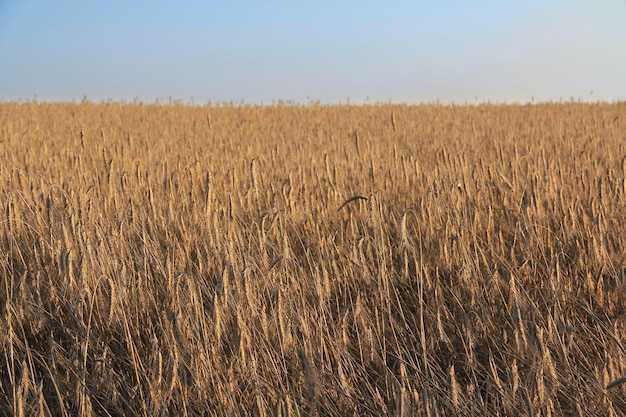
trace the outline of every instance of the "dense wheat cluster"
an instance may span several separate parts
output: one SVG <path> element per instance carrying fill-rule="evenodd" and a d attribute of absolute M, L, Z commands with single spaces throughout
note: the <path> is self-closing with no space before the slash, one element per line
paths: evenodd
<path fill-rule="evenodd" d="M 626 373 L 626 165 L 626 104 L 547 104 L 528 106 L 214 106 L 0 103 L 0 414 L 21 416 L 160 415 L 469 415 L 626 415 L 626 387 L 604 387 Z"/>

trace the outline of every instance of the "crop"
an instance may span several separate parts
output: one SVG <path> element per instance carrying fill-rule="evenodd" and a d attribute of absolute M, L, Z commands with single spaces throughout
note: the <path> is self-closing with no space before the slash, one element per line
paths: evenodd
<path fill-rule="evenodd" d="M 70 103 L 61 104 L 0 102 L 0 414 L 17 415 L 424 415 L 626 415 L 625 386 L 605 387 L 626 373 L 626 103 L 452 106 L 431 105 L 311 106 L 206 106 Z"/>

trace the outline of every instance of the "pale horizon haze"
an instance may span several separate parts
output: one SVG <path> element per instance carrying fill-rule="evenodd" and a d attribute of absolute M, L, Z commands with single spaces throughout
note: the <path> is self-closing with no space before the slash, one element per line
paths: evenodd
<path fill-rule="evenodd" d="M 352 102 L 447 103 L 558 101 L 626 101 L 626 0 L 527 1 L 523 2 L 484 1 L 343 1 L 339 2 L 235 1 L 230 2 L 170 1 L 68 1 L 0 0 L 0 99 L 4 101 L 22 100 L 57 101 L 153 101 L 173 100 L 198 104 L 236 102 L 271 104 L 276 101 L 338 103 Z"/>

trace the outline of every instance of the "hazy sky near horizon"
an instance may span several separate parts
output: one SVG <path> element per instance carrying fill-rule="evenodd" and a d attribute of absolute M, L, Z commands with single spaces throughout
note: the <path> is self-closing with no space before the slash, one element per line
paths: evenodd
<path fill-rule="evenodd" d="M 518 2 L 488 0 L 468 1 L 320 1 L 312 2 L 278 1 L 70 1 L 0 0 L 0 98 L 4 100 L 109 100 L 193 100 L 198 104 L 237 101 L 270 103 L 274 100 L 323 103 L 378 101 L 409 102 L 511 102 L 575 100 L 626 100 L 626 0 L 534 0 Z"/>

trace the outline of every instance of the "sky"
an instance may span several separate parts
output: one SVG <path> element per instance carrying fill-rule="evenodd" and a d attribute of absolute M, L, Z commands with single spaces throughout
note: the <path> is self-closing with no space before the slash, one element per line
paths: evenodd
<path fill-rule="evenodd" d="M 0 99 L 52 101 L 136 101 L 149 102 L 173 100 L 198 104 L 236 102 L 271 104 L 278 101 L 304 103 L 368 103 L 383 102 L 410 103 L 498 103 L 556 101 L 626 101 L 626 0 L 426 1 L 285 1 L 192 1 L 0 0 Z"/>

